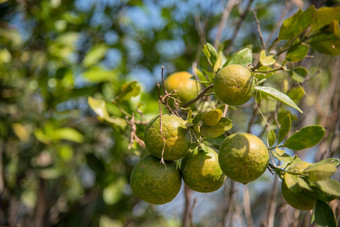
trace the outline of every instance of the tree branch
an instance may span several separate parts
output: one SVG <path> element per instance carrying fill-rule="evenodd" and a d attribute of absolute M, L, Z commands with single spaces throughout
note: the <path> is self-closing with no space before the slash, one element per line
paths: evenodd
<path fill-rule="evenodd" d="M 220 21 L 217 33 L 216 38 L 214 42 L 214 47 L 217 48 L 220 42 L 221 37 L 222 33 L 223 30 L 229 17 L 230 13 L 232 9 L 235 5 L 239 4 L 240 0 L 229 0 L 228 3 L 227 7 L 224 9 L 222 17 Z"/>
<path fill-rule="evenodd" d="M 183 227 L 188 227 L 192 226 L 192 211 L 193 207 L 191 205 L 191 201 L 192 191 L 185 183 L 184 187 L 185 203 L 185 207 L 183 215 L 182 224 Z"/>
<path fill-rule="evenodd" d="M 195 99 L 191 100 L 183 105 L 182 107 L 184 108 L 189 106 L 194 103 L 205 95 L 209 90 L 213 88 L 213 84 L 210 85 L 202 90 Z"/>
<path fill-rule="evenodd" d="M 243 22 L 244 21 L 249 10 L 253 1 L 254 0 L 249 0 L 245 10 L 243 14 L 241 16 L 238 23 L 237 24 L 232 35 L 232 39 L 230 41 L 227 45 L 226 51 L 230 51 L 229 50 L 231 47 L 233 43 L 236 38 L 240 28 Z"/>
<path fill-rule="evenodd" d="M 255 11 L 256 10 L 252 10 L 257 26 L 257 30 L 261 43 L 263 49 L 266 50 L 267 48 L 263 38 L 262 32 L 261 31 L 260 22 Z"/>

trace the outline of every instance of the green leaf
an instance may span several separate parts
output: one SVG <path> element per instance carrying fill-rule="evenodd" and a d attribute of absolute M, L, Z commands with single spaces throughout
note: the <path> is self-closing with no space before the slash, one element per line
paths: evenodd
<path fill-rule="evenodd" d="M 298 87 L 290 89 L 290 90 L 287 95 L 296 103 L 298 103 L 305 95 L 305 91 L 303 87 L 302 86 L 298 86 Z"/>
<path fill-rule="evenodd" d="M 293 80 L 295 80 L 297 82 L 301 83 L 305 80 L 304 79 L 308 73 L 309 73 L 307 69 L 303 67 L 297 67 L 289 71 L 289 73 Z"/>
<path fill-rule="evenodd" d="M 123 188 L 124 188 L 126 184 L 126 179 L 123 177 L 118 178 L 115 182 L 111 183 L 106 187 L 104 188 L 103 193 L 103 199 L 106 204 L 111 205 L 115 204 L 122 198 L 123 192 Z"/>
<path fill-rule="evenodd" d="M 294 174 L 291 174 L 286 172 L 285 174 L 284 172 L 284 176 L 283 178 L 284 182 L 289 190 L 294 191 L 292 192 L 297 192 L 302 191 L 302 187 L 301 189 L 298 185 L 298 176 Z"/>
<path fill-rule="evenodd" d="M 319 8 L 316 12 L 314 16 L 314 19 L 311 27 L 311 31 L 315 31 L 318 30 L 323 27 L 332 23 L 333 20 L 338 21 L 340 21 L 340 6 L 336 6 L 338 7 L 325 7 Z"/>
<path fill-rule="evenodd" d="M 62 139 L 78 143 L 82 143 L 84 139 L 82 134 L 78 132 L 78 131 L 74 129 L 69 127 L 64 127 L 66 128 L 59 128 L 55 130 L 54 131 L 54 138 L 60 140 L 58 139 Z"/>
<path fill-rule="evenodd" d="M 225 58 L 223 55 L 222 51 L 219 51 L 217 57 L 216 62 L 214 64 L 213 72 L 215 73 L 220 69 L 222 68 L 222 64 L 223 58 Z"/>
<path fill-rule="evenodd" d="M 312 191 L 312 189 L 304 179 L 300 177 L 298 177 L 297 180 L 298 186 L 303 189 L 310 191 Z"/>
<path fill-rule="evenodd" d="M 113 81 L 117 79 L 117 71 L 113 70 L 108 70 L 95 66 L 97 67 L 93 67 L 84 72 L 83 75 L 86 79 L 93 83 L 96 83 L 108 81 Z"/>
<path fill-rule="evenodd" d="M 224 67 L 228 65 L 238 64 L 240 65 L 247 66 L 250 64 L 252 64 L 252 53 L 251 49 L 247 48 L 244 48 L 232 55 L 231 58 L 222 66 Z"/>
<path fill-rule="evenodd" d="M 304 59 L 308 53 L 309 49 L 309 45 L 305 44 L 301 44 L 297 45 L 294 45 L 288 49 L 288 50 L 286 54 L 286 60 L 290 62 L 296 62 L 300 61 Z"/>
<path fill-rule="evenodd" d="M 285 116 L 282 121 L 279 121 L 279 122 L 281 126 L 278 133 L 278 144 L 282 142 L 288 134 L 290 130 L 291 126 L 291 118 L 290 114 L 286 114 L 286 118 Z"/>
<path fill-rule="evenodd" d="M 316 13 L 316 9 L 313 5 L 304 11 L 304 12 L 300 9 L 292 16 L 284 20 L 279 32 L 279 36 L 278 39 L 281 40 L 291 40 L 295 38 L 308 28 L 312 23 L 313 19 L 313 15 Z"/>
<path fill-rule="evenodd" d="M 333 179 L 327 178 L 316 182 L 315 183 L 322 191 L 328 194 L 337 197 L 335 198 L 340 198 L 340 183 Z"/>
<path fill-rule="evenodd" d="M 217 53 L 216 49 L 209 43 L 205 43 L 207 44 L 204 44 L 203 48 L 203 52 L 207 58 L 207 59 L 210 64 L 210 65 L 214 66 L 217 59 Z"/>
<path fill-rule="evenodd" d="M 323 165 L 316 165 L 318 166 L 311 165 L 304 170 L 305 173 L 308 173 L 309 179 L 314 182 L 317 181 L 323 180 L 323 179 L 331 177 L 337 170 L 337 169 L 334 165 L 330 164 L 325 164 Z"/>
<path fill-rule="evenodd" d="M 197 75 L 200 81 L 208 81 L 206 77 L 204 75 L 202 71 L 201 71 L 197 68 L 194 69 L 196 75 Z"/>
<path fill-rule="evenodd" d="M 276 136 L 274 130 L 270 130 L 268 133 L 267 138 L 267 142 L 268 140 L 269 147 L 272 147 L 274 144 L 276 140 Z"/>
<path fill-rule="evenodd" d="M 256 86 L 255 89 L 278 100 L 294 108 L 300 112 L 303 113 L 303 112 L 289 97 L 285 94 L 272 87 Z"/>
<path fill-rule="evenodd" d="M 268 66 L 272 65 L 276 63 L 276 58 L 275 60 L 274 55 L 271 55 L 267 56 L 265 50 L 262 50 L 260 53 L 260 60 L 259 58 L 260 63 L 264 66 Z"/>
<path fill-rule="evenodd" d="M 340 159 L 336 158 L 327 158 L 329 159 L 325 159 L 311 165 L 314 166 L 319 166 L 327 164 L 330 164 L 336 167 L 339 165 L 340 165 Z"/>
<path fill-rule="evenodd" d="M 296 132 L 290 137 L 287 139 L 283 146 L 293 150 L 300 150 L 312 147 L 319 143 L 324 136 L 325 134 L 325 129 L 321 126 L 313 125 L 311 126 L 307 126 L 301 129 Z"/>
<path fill-rule="evenodd" d="M 93 97 L 88 97 L 88 101 L 89 105 L 91 108 L 100 118 L 104 119 L 109 117 L 109 116 L 106 109 L 106 102 L 103 100 L 97 99 L 91 98 Z"/>
<path fill-rule="evenodd" d="M 91 65 L 95 64 L 104 57 L 108 49 L 108 47 L 104 44 L 100 44 L 93 46 L 88 52 L 85 56 L 83 62 L 82 62 L 85 67 L 87 67 Z"/>
<path fill-rule="evenodd" d="M 203 114 L 202 117 L 202 119 L 203 123 L 209 126 L 212 126 L 217 124 L 220 120 L 222 116 L 222 111 L 219 109 L 215 109 L 213 110 L 212 110 Z"/>
<path fill-rule="evenodd" d="M 233 125 L 232 126 L 232 122 L 230 119 L 223 117 L 222 117 L 220 121 L 215 125 L 214 126 L 202 125 L 200 129 L 200 135 L 207 138 L 215 138 L 222 135 L 224 132 L 231 129 Z"/>
<path fill-rule="evenodd" d="M 115 100 L 121 101 L 126 100 L 128 100 L 139 95 L 141 90 L 140 86 L 137 81 L 132 81 L 127 83 L 123 85 L 122 84 L 121 90 L 119 94 L 116 98 Z"/>
<path fill-rule="evenodd" d="M 335 21 L 334 20 L 332 24 L 331 24 L 329 29 L 332 30 L 332 34 L 328 31 L 323 32 L 320 34 L 310 39 L 309 43 L 313 49 L 317 50 L 318 52 L 334 56 L 339 55 L 340 55 L 340 33 L 339 22 Z"/>
<path fill-rule="evenodd" d="M 289 163 L 293 161 L 294 160 L 293 157 L 292 157 L 284 152 L 283 150 L 276 148 L 275 151 L 272 151 L 273 156 L 279 160 L 285 163 Z"/>
<path fill-rule="evenodd" d="M 324 202 L 319 200 L 315 200 L 315 205 L 312 216 L 312 222 L 315 221 L 315 223 L 321 226 L 336 227 L 336 220 L 334 214 L 332 210 L 327 203 Z"/>
<path fill-rule="evenodd" d="M 110 117 L 107 111 L 106 106 L 106 102 L 103 100 L 99 99 L 95 99 L 91 97 L 88 97 L 88 101 L 89 105 L 94 112 L 99 116 L 97 117 L 101 120 L 104 120 L 108 122 L 116 125 L 122 127 L 120 128 L 125 128 L 126 124 L 127 124 L 125 120 L 120 118 Z"/>
<path fill-rule="evenodd" d="M 253 74 L 258 80 L 261 80 L 265 78 L 268 78 L 274 75 L 275 73 L 276 72 L 270 71 L 274 69 L 268 66 L 261 66 L 256 70 L 258 71 L 254 71 Z"/>
<path fill-rule="evenodd" d="M 215 77 L 215 74 L 204 69 L 203 70 L 204 74 L 208 77 L 209 81 L 212 82 L 214 77 Z"/>
<path fill-rule="evenodd" d="M 259 104 L 261 104 L 261 93 L 259 92 L 255 92 L 255 101 Z"/>

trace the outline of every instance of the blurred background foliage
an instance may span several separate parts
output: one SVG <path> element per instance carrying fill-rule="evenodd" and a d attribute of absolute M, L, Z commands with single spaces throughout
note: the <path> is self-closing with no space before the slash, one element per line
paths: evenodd
<path fill-rule="evenodd" d="M 132 195 L 128 182 L 131 171 L 143 150 L 135 143 L 128 150 L 130 131 L 125 116 L 131 117 L 133 113 L 138 120 L 146 120 L 158 113 L 158 96 L 155 84 L 161 80 L 161 66 L 165 66 L 165 75 L 178 71 L 190 71 L 194 61 L 203 69 L 208 69 L 209 65 L 201 51 L 203 44 L 207 42 L 213 43 L 220 35 L 220 47 L 224 47 L 226 56 L 247 45 L 256 53 L 260 52 L 261 46 L 254 17 L 247 7 L 256 11 L 265 41 L 269 44 L 278 34 L 278 29 L 284 19 L 296 12 L 297 8 L 305 8 L 312 4 L 316 6 L 334 6 L 340 2 L 322 0 L 304 1 L 300 0 L 280 1 L 269 0 L 241 1 L 233 7 L 222 33 L 218 35 L 218 29 L 227 1 L 215 0 L 211 1 L 195 0 L 188 1 L 90 0 L 30 0 L 12 1 L 0 0 L 0 136 L 0 226 L 25 226 L 179 226 L 184 207 L 183 189 L 175 200 L 169 204 L 156 207 L 140 201 Z M 313 162 L 325 158 L 339 156 L 339 77 L 340 59 L 309 51 L 312 56 L 292 65 L 309 68 L 309 75 L 299 83 L 291 79 L 287 72 L 279 73 L 266 82 L 286 92 L 305 112 L 301 115 L 293 111 L 293 131 L 308 124 L 321 124 L 326 130 L 326 137 L 317 147 L 297 153 L 303 160 Z M 295 227 L 309 222 L 311 214 L 307 212 L 299 212 L 284 204 L 281 193 L 273 191 L 274 176 L 267 172 L 261 179 L 246 186 L 226 180 L 225 188 L 210 194 L 194 193 L 193 221 L 196 226 L 214 226 L 226 224 L 239 226 L 253 223 L 257 226 L 266 223 L 269 214 L 275 214 L 275 225 L 284 226 L 292 222 Z M 258 113 L 253 119 L 252 114 L 256 109 L 252 102 L 239 109 L 230 109 L 227 116 L 233 120 L 234 127 L 231 131 L 249 131 L 260 136 L 266 136 L 266 130 L 273 129 L 265 124 L 275 110 L 276 102 L 270 99 L 267 104 L 262 104 L 263 119 Z M 114 99 L 121 91 L 122 85 L 131 80 L 139 81 L 142 93 L 133 99 Z M 88 105 L 88 96 L 107 101 L 102 103 L 95 103 L 102 112 L 105 108 L 112 118 L 100 121 Z M 339 203 L 337 199 L 332 205 L 338 220 L 340 216 Z M 137 125 L 138 137 L 143 138 L 144 125 Z M 269 209 L 267 204 L 276 201 L 273 209 Z M 250 119 L 254 123 L 248 128 Z M 339 180 L 339 170 L 335 177 Z"/>

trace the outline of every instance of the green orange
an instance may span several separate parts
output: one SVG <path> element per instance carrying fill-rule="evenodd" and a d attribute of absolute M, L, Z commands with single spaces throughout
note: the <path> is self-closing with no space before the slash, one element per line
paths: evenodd
<path fill-rule="evenodd" d="M 183 71 L 179 72 L 177 72 L 172 74 L 166 78 L 165 83 L 165 88 L 169 91 L 171 91 L 176 90 L 176 94 L 178 99 L 181 101 L 181 105 L 182 105 L 188 102 L 193 99 L 198 95 L 201 90 L 200 85 L 195 80 L 191 79 L 192 75 L 190 73 Z"/>
<path fill-rule="evenodd" d="M 193 190 L 200 192 L 211 192 L 215 191 L 220 188 L 225 180 L 225 176 L 220 167 L 218 161 L 218 155 L 214 149 L 208 147 L 205 151 L 198 147 L 191 151 L 183 159 L 181 163 L 181 171 L 184 182 Z"/>
<path fill-rule="evenodd" d="M 245 133 L 236 133 L 227 137 L 223 142 L 220 147 L 219 152 L 219 163 L 222 169 L 226 176 L 235 181 L 240 182 L 245 184 L 255 180 L 262 175 L 265 171 L 267 167 L 269 160 L 269 156 L 267 148 L 265 144 L 256 136 L 251 134 Z"/>
<path fill-rule="evenodd" d="M 225 103 L 229 105 L 235 105 L 233 106 L 241 105 L 247 102 L 252 96 L 254 92 L 255 88 L 255 79 L 251 74 L 249 70 L 241 65 L 228 65 L 217 72 L 214 82 L 215 93 L 218 98 Z"/>
<path fill-rule="evenodd" d="M 174 115 L 164 114 L 162 117 L 162 125 L 163 139 L 160 129 L 160 120 L 159 115 L 151 120 L 146 127 L 144 134 L 144 139 L 147 150 L 153 155 L 158 158 L 162 158 L 162 152 L 164 147 L 164 152 L 163 156 L 164 160 L 175 160 L 181 158 L 187 154 L 189 147 L 189 143 L 190 139 L 187 138 L 188 129 L 187 129 L 185 121 L 179 117 Z"/>
<path fill-rule="evenodd" d="M 138 162 L 134 167 L 131 174 L 130 179 L 130 185 L 133 193 L 140 199 L 153 204 L 164 204 L 171 201 L 175 198 L 179 191 L 181 187 L 181 176 L 179 171 L 174 161 L 168 162 L 166 160 L 165 165 L 159 162 L 161 161 L 151 155 L 147 155 Z"/>

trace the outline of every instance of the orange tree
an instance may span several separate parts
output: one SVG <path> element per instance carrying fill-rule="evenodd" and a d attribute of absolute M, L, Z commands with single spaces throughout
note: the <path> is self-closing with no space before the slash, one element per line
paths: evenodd
<path fill-rule="evenodd" d="M 0 97 L 0 225 L 96 225 L 129 225 L 178 224 L 180 220 L 170 216 L 162 207 L 150 206 L 143 201 L 143 184 L 156 191 L 157 197 L 147 201 L 157 203 L 169 202 L 178 191 L 180 169 L 187 177 L 188 186 L 184 186 L 184 199 L 179 196 L 173 202 L 183 214 L 183 226 L 193 223 L 207 226 L 240 224 L 273 226 L 294 222 L 297 226 L 312 221 L 320 225 L 335 226 L 339 215 L 339 187 L 337 167 L 339 163 L 339 84 L 338 79 L 339 57 L 339 8 L 334 1 L 318 2 L 288 1 L 284 3 L 276 1 L 227 1 L 209 5 L 208 0 L 199 3 L 188 1 L 155 3 L 148 1 L 6 1 L 0 1 Z M 166 75 L 180 71 L 191 71 L 195 96 L 190 101 L 182 99 L 175 89 L 165 89 Z M 154 116 L 159 116 L 153 131 L 158 133 L 158 155 L 147 168 L 141 168 L 140 157 L 148 154 L 146 127 Z M 174 144 L 173 128 L 180 129 L 187 142 L 181 142 L 180 148 L 188 148 L 187 163 L 181 167 L 181 159 L 165 161 L 166 145 Z M 177 185 L 170 196 L 164 189 L 167 169 L 173 171 Z M 254 177 L 240 180 L 231 176 L 253 166 L 260 172 Z M 257 144 L 261 144 L 263 162 L 246 164 Z M 190 189 L 198 185 L 204 187 L 212 182 L 218 186 L 205 191 L 219 190 L 211 194 L 197 194 Z M 239 164 L 233 167 L 218 154 L 231 151 L 235 156 L 230 162 Z M 166 114 L 176 115 L 183 124 L 177 125 L 165 118 Z M 202 206 L 202 201 L 210 195 L 212 206 Z M 286 202 L 297 208 L 314 210 L 296 213 Z M 130 188 L 130 177 L 137 176 L 134 187 Z M 243 69 L 231 74 L 225 72 L 233 68 Z M 256 139 L 249 139 L 247 134 L 254 134 Z M 195 213 L 202 210 L 206 213 L 200 215 Z M 233 144 L 225 149 L 223 144 Z M 247 185 L 237 183 L 233 178 Z M 301 194 L 310 195 L 305 199 Z"/>

